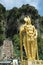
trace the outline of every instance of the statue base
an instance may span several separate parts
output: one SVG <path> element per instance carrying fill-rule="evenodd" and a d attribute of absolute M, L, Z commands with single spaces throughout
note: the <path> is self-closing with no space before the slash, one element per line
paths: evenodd
<path fill-rule="evenodd" d="M 30 60 L 26 61 L 28 60 L 23 60 L 20 65 L 43 65 L 43 60 Z"/>

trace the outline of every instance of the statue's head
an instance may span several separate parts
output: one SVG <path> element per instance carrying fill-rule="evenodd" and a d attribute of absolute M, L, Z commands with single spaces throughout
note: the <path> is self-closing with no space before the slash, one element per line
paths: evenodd
<path fill-rule="evenodd" d="M 26 23 L 27 24 L 31 24 L 31 20 L 29 16 L 28 16 L 24 18 L 24 20 Z"/>

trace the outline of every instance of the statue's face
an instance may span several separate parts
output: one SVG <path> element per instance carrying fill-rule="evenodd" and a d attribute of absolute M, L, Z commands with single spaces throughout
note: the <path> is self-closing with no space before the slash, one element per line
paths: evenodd
<path fill-rule="evenodd" d="M 25 17 L 24 20 L 26 23 L 27 24 L 31 24 L 31 22 L 30 17 Z"/>
<path fill-rule="evenodd" d="M 25 16 L 24 21 L 27 22 L 28 20 L 27 16 L 26 18 Z"/>

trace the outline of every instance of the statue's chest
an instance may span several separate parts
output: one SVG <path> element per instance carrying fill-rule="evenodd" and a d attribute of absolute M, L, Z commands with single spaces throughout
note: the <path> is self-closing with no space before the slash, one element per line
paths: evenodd
<path fill-rule="evenodd" d="M 31 26 L 26 26 L 25 31 L 26 29 L 26 33 L 31 34 L 33 34 L 33 27 Z"/>

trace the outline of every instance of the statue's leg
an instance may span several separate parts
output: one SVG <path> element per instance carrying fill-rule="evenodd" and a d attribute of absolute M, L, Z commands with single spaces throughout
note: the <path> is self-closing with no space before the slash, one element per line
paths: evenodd
<path fill-rule="evenodd" d="M 30 48 L 31 50 L 30 45 L 30 40 L 29 42 L 28 38 L 25 37 L 27 36 L 24 36 L 23 41 L 24 45 L 23 43 L 26 54 L 27 58 L 30 59 L 31 57 Z"/>
<path fill-rule="evenodd" d="M 36 41 L 32 41 L 31 48 L 32 55 L 32 59 L 35 60 L 36 59 L 37 47 Z"/>
<path fill-rule="evenodd" d="M 27 41 L 27 45 L 28 55 L 28 59 L 29 59 L 33 58 L 31 56 L 31 44 L 29 40 Z"/>
<path fill-rule="evenodd" d="M 37 40 L 36 38 L 34 42 L 35 42 L 34 48 L 35 47 L 34 49 L 36 50 L 33 50 L 37 52 L 34 53 L 35 59 L 38 59 L 38 48 L 37 44 Z"/>
<path fill-rule="evenodd" d="M 38 50 L 37 39 L 35 40 L 36 48 L 36 59 L 38 59 L 39 61 Z"/>
<path fill-rule="evenodd" d="M 35 52 L 34 49 L 35 51 L 34 46 L 34 42 L 32 40 L 31 45 L 31 49 L 32 59 L 35 59 Z"/>

